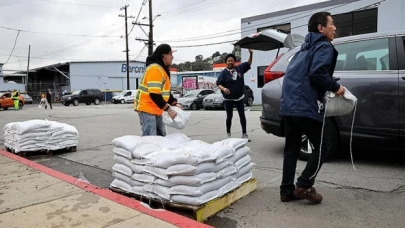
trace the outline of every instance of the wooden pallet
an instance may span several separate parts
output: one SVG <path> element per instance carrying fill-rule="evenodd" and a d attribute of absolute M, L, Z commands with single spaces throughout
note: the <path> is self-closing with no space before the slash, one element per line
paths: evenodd
<path fill-rule="evenodd" d="M 6 147 L 6 150 L 9 152 L 25 158 L 29 157 L 48 156 L 52 156 L 58 154 L 69 152 L 75 152 L 77 151 L 77 147 L 75 146 L 73 147 L 68 147 L 63 149 L 57 150 L 47 150 L 29 151 L 21 151 L 16 153 L 13 149 Z"/>
<path fill-rule="evenodd" d="M 142 201 L 146 203 L 149 203 L 152 208 L 163 208 L 180 213 L 186 216 L 191 217 L 197 221 L 202 222 L 215 215 L 233 204 L 238 200 L 246 196 L 257 189 L 257 183 L 255 178 L 253 178 L 248 181 L 244 183 L 239 187 L 219 198 L 217 198 L 202 205 L 196 206 L 174 203 L 166 201 L 162 201 L 155 199 L 149 199 L 145 197 L 137 195 L 133 193 L 129 193 L 118 188 L 110 187 L 110 190 Z M 191 216 L 183 213 L 192 212 Z"/>

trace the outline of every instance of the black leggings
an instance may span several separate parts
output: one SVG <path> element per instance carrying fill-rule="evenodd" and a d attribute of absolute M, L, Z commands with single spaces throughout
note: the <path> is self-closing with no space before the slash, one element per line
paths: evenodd
<path fill-rule="evenodd" d="M 227 115 L 226 124 L 227 133 L 230 133 L 231 129 L 233 114 L 233 107 L 236 107 L 237 110 L 240 118 L 240 122 L 242 127 L 242 132 L 243 134 L 247 133 L 246 130 L 246 120 L 244 106 L 244 99 L 242 99 L 238 101 L 224 101 L 226 111 Z"/>

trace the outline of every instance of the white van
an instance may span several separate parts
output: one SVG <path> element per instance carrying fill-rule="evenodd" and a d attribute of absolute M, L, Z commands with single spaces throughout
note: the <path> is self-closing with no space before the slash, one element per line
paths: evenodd
<path fill-rule="evenodd" d="M 136 95 L 137 94 L 137 90 L 124 90 L 116 96 L 112 97 L 111 102 L 115 104 L 119 103 L 123 104 L 128 103 L 133 103 Z"/>

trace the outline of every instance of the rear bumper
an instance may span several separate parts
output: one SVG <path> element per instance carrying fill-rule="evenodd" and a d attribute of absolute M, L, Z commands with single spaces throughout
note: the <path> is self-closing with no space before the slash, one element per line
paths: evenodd
<path fill-rule="evenodd" d="M 283 137 L 285 136 L 284 131 L 284 125 L 280 119 L 279 121 L 271 120 L 267 119 L 262 116 L 260 118 L 261 126 L 264 131 L 269 134 L 272 134 L 276 136 Z"/>

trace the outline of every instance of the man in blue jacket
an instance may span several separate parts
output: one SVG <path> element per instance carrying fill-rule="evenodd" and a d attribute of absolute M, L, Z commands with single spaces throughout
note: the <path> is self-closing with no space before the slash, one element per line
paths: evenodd
<path fill-rule="evenodd" d="M 320 167 L 329 152 L 330 144 L 326 134 L 323 135 L 321 154 L 319 149 L 322 136 L 321 134 L 324 119 L 325 95 L 328 90 L 342 96 L 346 90 L 341 86 L 332 78 L 334 71 L 338 53 L 331 43 L 334 38 L 336 29 L 330 13 L 326 12 L 318 12 L 311 16 L 308 25 L 308 32 L 302 45 L 300 50 L 295 54 L 287 68 L 283 84 L 280 105 L 280 114 L 285 124 L 285 141 L 282 182 L 280 187 L 281 201 L 286 202 L 304 198 L 314 203 L 321 203 L 322 197 L 313 187 L 318 168 L 319 155 L 321 155 Z M 294 186 L 294 182 L 297 160 L 301 147 L 302 134 L 305 134 L 312 143 L 314 148 L 305 168 Z"/>

